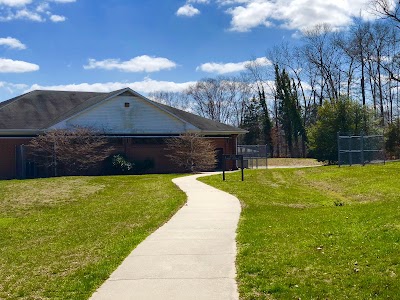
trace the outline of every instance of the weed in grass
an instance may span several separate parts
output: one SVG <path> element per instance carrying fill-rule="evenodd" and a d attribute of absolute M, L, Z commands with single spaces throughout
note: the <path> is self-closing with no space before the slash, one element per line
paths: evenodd
<path fill-rule="evenodd" d="M 334 205 L 337 206 L 343 206 L 346 204 L 342 201 L 334 200 Z"/>

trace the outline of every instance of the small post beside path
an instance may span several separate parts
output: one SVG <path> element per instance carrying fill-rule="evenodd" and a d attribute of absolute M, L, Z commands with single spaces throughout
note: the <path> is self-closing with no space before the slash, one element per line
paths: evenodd
<path fill-rule="evenodd" d="M 241 178 L 243 182 L 244 180 L 244 162 L 243 155 L 223 155 L 223 181 L 225 181 L 226 177 L 225 179 L 226 164 L 226 160 L 232 160 L 236 161 L 240 160 L 241 164 Z"/>

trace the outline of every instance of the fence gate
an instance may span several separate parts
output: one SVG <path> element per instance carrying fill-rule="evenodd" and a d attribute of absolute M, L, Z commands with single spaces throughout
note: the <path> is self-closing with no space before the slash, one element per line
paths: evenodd
<path fill-rule="evenodd" d="M 340 135 L 338 132 L 338 163 L 339 167 L 342 165 L 348 165 L 359 164 L 364 165 L 367 163 L 377 163 L 381 162 L 385 163 L 385 148 L 384 139 L 383 135 Z"/>

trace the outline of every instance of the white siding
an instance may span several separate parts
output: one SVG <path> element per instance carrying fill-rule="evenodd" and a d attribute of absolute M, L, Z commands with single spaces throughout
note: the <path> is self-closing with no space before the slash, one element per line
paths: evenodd
<path fill-rule="evenodd" d="M 105 102 L 95 106 L 85 111 L 66 121 L 53 126 L 55 128 L 67 128 L 75 126 L 86 126 L 96 128 L 110 134 L 155 134 L 182 133 L 196 128 L 165 112 L 147 101 L 138 97 L 124 96 L 118 96 Z M 129 103 L 129 107 L 125 107 L 125 103 Z"/>

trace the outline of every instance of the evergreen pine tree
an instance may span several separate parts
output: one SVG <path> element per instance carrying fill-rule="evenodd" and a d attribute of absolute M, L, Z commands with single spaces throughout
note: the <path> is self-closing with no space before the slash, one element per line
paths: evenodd
<path fill-rule="evenodd" d="M 284 132 L 290 155 L 294 157 L 294 144 L 298 150 L 298 138 L 301 137 L 306 141 L 306 132 L 301 117 L 301 109 L 298 98 L 297 91 L 295 84 L 291 82 L 290 78 L 284 68 L 281 73 L 277 64 L 275 65 L 276 93 L 279 105 L 278 111 L 279 115 L 278 118 Z"/>
<path fill-rule="evenodd" d="M 259 104 L 254 97 L 247 106 L 246 109 L 243 120 L 242 128 L 248 131 L 248 132 L 244 137 L 243 141 L 245 145 L 257 144 L 260 142 L 261 136 L 262 131 L 260 125 L 261 118 L 262 118 Z"/>
<path fill-rule="evenodd" d="M 260 104 L 262 111 L 261 119 L 263 138 L 264 136 L 264 143 L 268 145 L 269 145 L 271 154 L 273 153 L 273 149 L 271 132 L 272 128 L 272 121 L 271 123 L 265 92 L 264 87 L 261 85 L 262 86 L 258 86 L 258 95 Z"/>

